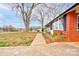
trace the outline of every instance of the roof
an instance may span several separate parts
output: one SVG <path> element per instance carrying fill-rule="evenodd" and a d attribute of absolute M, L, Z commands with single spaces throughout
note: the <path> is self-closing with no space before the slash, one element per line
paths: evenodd
<path fill-rule="evenodd" d="M 52 23 L 58 18 L 63 15 L 67 12 L 69 11 L 78 5 L 79 5 L 79 3 L 75 3 L 74 5 L 62 13 L 55 18 L 47 24 L 46 23 L 45 27 L 49 27 L 47 26 Z"/>

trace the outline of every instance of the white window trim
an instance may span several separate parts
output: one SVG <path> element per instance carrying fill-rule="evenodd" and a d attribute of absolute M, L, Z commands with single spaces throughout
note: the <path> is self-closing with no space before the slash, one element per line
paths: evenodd
<path fill-rule="evenodd" d="M 60 20 L 63 20 L 58 18 L 58 21 L 54 22 L 52 26 L 53 28 L 53 30 L 59 30 L 63 30 L 63 27 L 60 29 L 60 23 L 62 25 L 60 22 Z M 57 29 L 55 27 L 56 23 L 57 25 Z"/>
<path fill-rule="evenodd" d="M 57 22 L 53 23 L 53 28 L 54 26 L 53 30 L 63 30 L 64 29 L 60 29 L 60 24 L 58 20 Z M 55 27 L 56 23 L 57 25 L 57 29 Z"/>
<path fill-rule="evenodd" d="M 78 13 L 77 18 L 77 31 L 79 31 L 78 26 L 79 21 L 78 23 L 79 18 L 78 20 L 79 15 Z"/>
<path fill-rule="evenodd" d="M 60 23 L 59 25 L 60 21 L 59 23 L 59 17 L 58 19 L 58 30 L 60 30 Z"/>

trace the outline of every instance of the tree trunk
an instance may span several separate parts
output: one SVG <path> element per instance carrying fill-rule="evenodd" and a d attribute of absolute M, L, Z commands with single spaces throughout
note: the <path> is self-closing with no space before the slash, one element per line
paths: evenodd
<path fill-rule="evenodd" d="M 25 31 L 27 31 L 28 33 L 29 29 L 29 25 L 30 19 L 27 17 L 26 16 L 25 23 Z"/>
<path fill-rule="evenodd" d="M 21 11 L 23 20 L 25 27 L 25 31 L 27 31 L 28 33 L 29 29 L 29 17 L 27 17 L 26 13 L 24 16 L 24 4 L 22 2 L 21 6 L 22 5 Z"/>
<path fill-rule="evenodd" d="M 44 19 L 42 19 L 42 34 L 44 31 Z"/>

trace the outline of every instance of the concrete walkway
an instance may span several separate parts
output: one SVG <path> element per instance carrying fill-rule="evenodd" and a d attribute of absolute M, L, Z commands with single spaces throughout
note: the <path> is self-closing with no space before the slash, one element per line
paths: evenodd
<path fill-rule="evenodd" d="M 66 44 L 62 45 L 62 43 L 56 44 L 53 43 L 44 45 L 32 46 L 26 46 L 12 47 L 0 47 L 0 57 L 1 55 L 4 56 L 79 56 L 79 47 L 76 47 L 72 45 L 68 44 Z"/>
<path fill-rule="evenodd" d="M 31 46 L 40 45 L 45 45 L 46 43 L 45 39 L 41 33 L 38 33 L 32 43 Z"/>

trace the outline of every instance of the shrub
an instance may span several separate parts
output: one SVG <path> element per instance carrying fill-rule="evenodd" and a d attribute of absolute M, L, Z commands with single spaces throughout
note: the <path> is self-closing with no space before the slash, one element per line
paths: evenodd
<path fill-rule="evenodd" d="M 51 33 L 52 38 L 57 39 L 61 39 L 63 41 L 64 40 L 64 36 L 60 36 L 55 34 L 52 35 Z"/>

